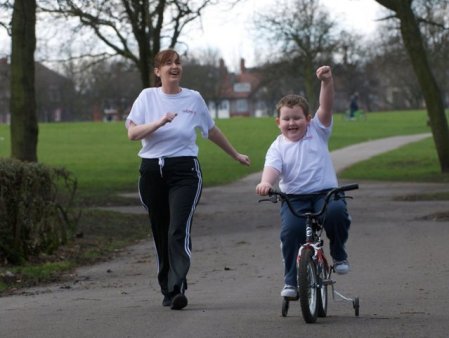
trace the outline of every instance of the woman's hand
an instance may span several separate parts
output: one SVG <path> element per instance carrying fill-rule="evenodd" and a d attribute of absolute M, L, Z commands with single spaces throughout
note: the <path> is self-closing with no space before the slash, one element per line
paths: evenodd
<path fill-rule="evenodd" d="M 169 112 L 165 114 L 164 114 L 159 121 L 160 123 L 159 122 L 160 127 L 168 123 L 171 123 L 177 115 L 177 113 Z"/>
<path fill-rule="evenodd" d="M 236 159 L 238 161 L 242 164 L 248 166 L 250 165 L 250 160 L 248 156 L 243 154 L 239 154 L 241 153 L 237 154 Z"/>
<path fill-rule="evenodd" d="M 140 140 L 151 135 L 155 131 L 166 124 L 172 122 L 177 115 L 177 113 L 167 112 L 169 113 L 164 114 L 160 119 L 150 123 L 140 125 L 136 125 L 133 121 L 130 121 L 128 125 L 128 138 L 131 140 Z"/>

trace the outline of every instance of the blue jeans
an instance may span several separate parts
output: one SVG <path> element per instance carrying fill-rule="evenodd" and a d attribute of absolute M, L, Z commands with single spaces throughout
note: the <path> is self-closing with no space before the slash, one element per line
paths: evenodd
<path fill-rule="evenodd" d="M 281 220 L 281 230 L 280 234 L 281 246 L 285 269 L 285 284 L 297 286 L 296 259 L 300 246 L 306 242 L 306 231 L 305 218 L 299 218 L 292 214 L 286 202 L 283 202 L 280 210 Z M 336 200 L 331 199 L 322 220 L 329 241 L 330 253 L 333 259 L 338 261 L 347 259 L 347 254 L 345 250 L 345 244 L 348 238 L 348 233 L 351 223 L 351 219 L 347 211 L 345 198 Z M 319 211 L 323 205 L 324 201 L 325 193 L 323 194 L 298 195 L 292 200 L 292 204 L 296 212 L 301 213 L 312 211 Z"/>

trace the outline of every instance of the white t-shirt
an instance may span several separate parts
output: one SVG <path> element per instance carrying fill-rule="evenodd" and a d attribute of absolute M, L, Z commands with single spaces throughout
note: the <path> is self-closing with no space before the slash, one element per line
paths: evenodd
<path fill-rule="evenodd" d="M 338 186 L 336 174 L 328 148 L 328 140 L 331 134 L 332 126 L 326 127 L 321 123 L 315 114 L 308 127 L 305 136 L 299 141 L 293 142 L 284 137 L 282 134 L 277 137 L 268 150 L 265 161 L 265 165 L 273 168 L 280 173 L 279 187 L 282 192 L 290 194 L 305 194 L 336 187 Z"/>
<path fill-rule="evenodd" d="M 169 112 L 178 113 L 172 122 L 166 124 L 141 141 L 142 147 L 138 154 L 142 158 L 153 158 L 187 156 L 198 156 L 198 147 L 196 143 L 196 129 L 200 130 L 204 138 L 208 138 L 208 131 L 215 125 L 210 115 L 206 104 L 199 92 L 184 88 L 177 94 L 165 94 L 160 87 L 156 88 L 148 88 L 143 90 L 134 102 L 130 113 L 127 118 L 126 127 L 130 126 L 128 121 L 132 121 L 137 125 L 149 123 L 153 122 L 161 118 L 165 113 Z"/>

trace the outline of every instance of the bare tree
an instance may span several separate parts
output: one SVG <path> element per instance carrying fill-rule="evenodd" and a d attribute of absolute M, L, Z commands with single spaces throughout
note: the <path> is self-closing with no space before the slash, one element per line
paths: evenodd
<path fill-rule="evenodd" d="M 284 55 L 288 55 L 290 59 L 298 60 L 297 67 L 300 67 L 299 72 L 304 79 L 304 83 L 306 95 L 312 105 L 316 103 L 317 97 L 314 86 L 315 80 L 315 71 L 318 65 L 330 61 L 332 50 L 336 47 L 336 42 L 333 35 L 333 29 L 337 26 L 330 18 L 329 13 L 320 6 L 319 0 L 295 0 L 287 5 L 277 5 L 269 10 L 266 14 L 259 14 L 256 20 L 255 24 L 259 31 L 264 33 L 272 43 L 272 47 L 281 44 Z"/>
<path fill-rule="evenodd" d="M 377 80 L 378 88 L 374 88 L 373 94 L 376 95 L 376 101 L 382 109 L 411 109 L 422 108 L 424 105 L 424 101 L 420 86 L 414 73 L 402 40 L 399 30 L 395 28 L 392 21 L 387 21 L 379 27 L 379 34 L 366 49 L 371 51 L 371 56 L 366 74 L 367 76 Z"/>
<path fill-rule="evenodd" d="M 449 2 L 445 1 L 429 1 L 420 1 L 416 2 L 416 11 L 423 22 L 420 28 L 422 33 L 425 37 L 424 43 L 428 53 L 430 63 L 434 72 L 434 75 L 443 93 L 449 93 L 449 60 L 447 57 L 449 50 Z"/>
<path fill-rule="evenodd" d="M 368 56 L 368 49 L 361 35 L 343 30 L 339 33 L 338 44 L 334 51 L 336 65 L 333 70 L 335 77 L 339 79 L 336 83 L 336 99 L 333 105 L 337 111 L 344 111 L 348 109 L 351 97 L 357 91 L 360 105 L 364 109 L 371 110 L 371 98 L 375 89 L 373 78 L 367 71 L 367 65 L 370 59 Z"/>
<path fill-rule="evenodd" d="M 214 114 L 214 118 L 218 118 L 219 105 L 222 100 L 224 79 L 227 75 L 227 70 L 223 60 L 220 56 L 218 50 L 210 48 L 191 53 L 190 55 L 183 58 L 183 83 L 186 87 L 198 90 L 207 102 L 212 102 L 214 108 L 210 110 Z"/>
<path fill-rule="evenodd" d="M 11 34 L 10 30 L 11 30 L 10 24 L 12 8 L 13 6 L 11 0 L 0 0 L 0 29 L 4 29 L 9 35 Z"/>
<path fill-rule="evenodd" d="M 135 64 L 140 73 L 142 87 L 148 87 L 152 82 L 153 57 L 160 51 L 161 47 L 173 48 L 178 44 L 181 33 L 188 24 L 201 17 L 203 10 L 209 5 L 217 3 L 217 1 L 209 0 L 160 0 L 156 1 L 142 0 L 102 0 L 90 1 L 87 7 L 85 1 L 77 0 L 67 0 L 47 1 L 42 0 L 40 6 L 43 11 L 69 18 L 77 18 L 80 24 L 74 29 L 79 34 L 87 29 L 95 34 L 109 51 L 102 49 L 102 54 L 118 55 L 130 60 Z"/>
<path fill-rule="evenodd" d="M 404 0 L 400 1 L 390 0 L 376 0 L 379 4 L 394 12 L 394 17 L 400 20 L 400 29 L 403 41 L 422 91 L 427 108 L 431 128 L 440 164 L 441 171 L 444 173 L 449 173 L 449 129 L 444 107 L 443 97 L 430 67 L 427 54 L 420 29 L 418 20 L 412 8 L 413 0 Z"/>
<path fill-rule="evenodd" d="M 34 54 L 36 46 L 36 37 L 35 33 L 36 17 L 36 0 L 15 0 L 14 2 L 11 26 L 12 41 L 11 64 L 11 99 L 10 103 L 11 115 L 11 156 L 20 160 L 27 161 L 37 161 L 37 151 L 38 129 L 36 110 L 35 79 L 35 71 Z"/>

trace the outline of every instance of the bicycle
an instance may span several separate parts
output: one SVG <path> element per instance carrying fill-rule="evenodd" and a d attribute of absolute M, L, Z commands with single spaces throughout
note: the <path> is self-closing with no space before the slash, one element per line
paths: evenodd
<path fill-rule="evenodd" d="M 355 313 L 355 316 L 359 316 L 359 297 L 353 299 L 346 297 L 334 289 L 335 281 L 330 278 L 335 267 L 330 266 L 324 252 L 323 246 L 324 242 L 321 236 L 323 231 L 323 227 L 319 220 L 320 216 L 324 213 L 331 198 L 352 198 L 349 196 L 341 195 L 338 193 L 358 189 L 358 184 L 351 184 L 332 189 L 325 196 L 323 207 L 317 212 L 309 212 L 300 214 L 295 211 L 288 195 L 276 190 L 271 190 L 268 199 L 262 199 L 258 202 L 267 201 L 275 203 L 285 201 L 293 214 L 298 217 L 306 217 L 306 242 L 299 248 L 297 259 L 297 280 L 298 290 L 296 298 L 284 297 L 282 305 L 282 316 L 287 317 L 290 301 L 300 301 L 303 318 L 306 323 L 315 323 L 318 317 L 327 317 L 328 293 L 328 286 L 332 287 L 333 300 L 337 296 L 344 300 L 352 302 Z"/>

